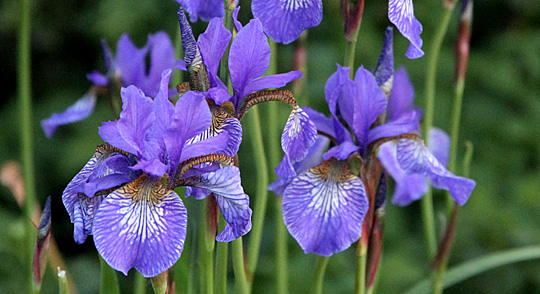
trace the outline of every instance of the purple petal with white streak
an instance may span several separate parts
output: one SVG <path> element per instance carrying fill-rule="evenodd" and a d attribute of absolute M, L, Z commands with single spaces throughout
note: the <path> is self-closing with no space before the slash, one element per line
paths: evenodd
<path fill-rule="evenodd" d="M 187 226 L 187 212 L 182 202 L 176 193 L 163 187 L 160 182 L 143 175 L 136 180 L 113 192 L 104 200 L 97 213 L 94 220 L 94 239 L 97 250 L 107 263 L 115 269 L 127 274 L 130 268 L 136 268 L 144 277 L 153 277 L 168 269 L 179 259 L 183 249 Z"/>
<path fill-rule="evenodd" d="M 448 190 L 456 202 L 460 205 L 465 204 L 475 186 L 475 182 L 472 180 L 456 176 L 447 170 L 433 155 L 423 144 L 414 140 L 400 139 L 397 148 L 397 156 L 398 162 L 402 168 L 408 174 L 420 174 L 428 178 L 434 187 L 442 189 Z"/>
<path fill-rule="evenodd" d="M 446 132 L 441 129 L 437 128 L 432 128 L 429 133 L 429 150 L 435 157 L 443 166 L 447 166 L 450 148 L 450 137 Z"/>
<path fill-rule="evenodd" d="M 422 57 L 424 53 L 421 49 L 423 41 L 420 37 L 422 30 L 422 26 L 419 21 L 415 18 L 412 0 L 390 0 L 388 14 L 390 21 L 396 26 L 403 36 L 410 41 L 410 45 L 406 53 L 406 56 L 411 59 Z"/>
<path fill-rule="evenodd" d="M 275 42 L 287 44 L 297 39 L 298 37 L 305 29 L 319 25 L 322 19 L 322 0 L 254 0 L 252 3 L 252 9 L 254 17 L 260 20 L 263 25 L 265 33 L 272 38 Z"/>
<path fill-rule="evenodd" d="M 327 161 L 318 166 L 307 171 L 295 178 L 287 188 L 283 196 L 283 214 L 285 223 L 289 231 L 306 253 L 312 252 L 319 255 L 328 256 L 346 249 L 361 237 L 363 219 L 369 206 L 362 181 L 357 177 L 353 175 L 345 168 L 343 162 Z"/>
<path fill-rule="evenodd" d="M 82 120 L 86 118 L 93 112 L 96 102 L 97 96 L 92 90 L 81 98 L 74 104 L 61 113 L 55 113 L 49 118 L 41 121 L 41 125 L 44 132 L 49 139 L 54 133 L 59 126 L 75 122 Z"/>
<path fill-rule="evenodd" d="M 315 142 L 317 131 L 315 124 L 310 119 L 306 112 L 305 112 L 299 107 L 295 105 L 288 119 L 281 137 L 281 142 L 283 150 L 290 158 L 291 162 L 297 162 L 302 160 L 306 155 L 309 149 Z"/>

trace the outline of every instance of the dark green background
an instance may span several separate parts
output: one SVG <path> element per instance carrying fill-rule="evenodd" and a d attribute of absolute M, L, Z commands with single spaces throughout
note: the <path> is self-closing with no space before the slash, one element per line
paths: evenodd
<path fill-rule="evenodd" d="M 451 265 L 502 250 L 539 243 L 540 221 L 540 0 L 475 1 L 474 21 L 470 61 L 464 100 L 460 147 L 461 155 L 465 139 L 471 141 L 475 147 L 470 176 L 478 183 L 468 203 L 463 207 Z M 61 202 L 61 193 L 67 184 L 93 154 L 96 146 L 102 142 L 96 131 L 101 122 L 113 119 L 105 100 L 98 101 L 95 113 L 85 121 L 60 128 L 52 139 L 46 139 L 39 126 L 39 121 L 71 104 L 88 90 L 90 84 L 85 78 L 86 72 L 103 68 L 99 43 L 102 37 L 114 48 L 121 33 L 129 32 L 138 47 L 144 45 L 147 34 L 165 29 L 173 39 L 177 31 L 176 2 L 171 0 L 156 1 L 144 0 L 60 1 L 34 1 L 32 35 L 32 64 L 35 147 L 38 197 L 41 205 L 50 194 L 53 202 L 53 234 L 81 293 L 97 293 L 99 285 L 99 262 L 91 238 L 82 246 L 72 240 L 73 227 Z M 422 237 L 419 203 L 406 208 L 388 205 L 386 218 L 384 252 L 379 284 L 379 293 L 400 293 L 428 275 L 428 262 Z M 16 44 L 20 1 L 7 0 L 0 3 L 0 78 L 3 90 L 0 102 L 0 162 L 19 159 L 19 119 L 16 102 Z M 339 0 L 324 2 L 324 18 L 319 26 L 310 30 L 307 46 L 308 62 L 307 80 L 309 104 L 320 111 L 328 112 L 324 99 L 324 83 L 336 69 L 335 63 L 343 63 L 344 41 L 339 14 Z M 0 293 L 17 293 L 22 278 L 21 249 L 25 218 L 7 189 L 0 187 Z M 535 260 L 498 268 L 450 288 L 448 293 L 540 293 L 540 264 Z M 366 1 L 363 21 L 357 46 L 356 63 L 373 70 L 382 44 L 384 28 L 388 25 L 386 1 Z M 453 45 L 458 27 L 455 14 L 440 57 L 437 85 L 435 126 L 448 130 L 453 94 Z M 351 293 L 354 286 L 354 250 L 350 249 L 331 258 L 325 280 L 325 293 Z M 273 228 L 273 209 L 270 203 L 254 293 L 274 293 Z M 310 288 L 315 256 L 305 254 L 291 237 L 289 270 L 291 294 Z M 410 61 L 404 56 L 408 43 L 395 29 L 395 66 L 406 66 L 417 91 L 416 104 L 421 107 L 424 102 L 426 57 Z M 423 25 L 424 50 L 429 54 L 431 39 L 442 14 L 442 1 L 415 0 L 415 14 Z M 245 136 L 240 152 L 244 188 L 255 200 L 249 139 Z M 294 44 L 279 47 L 279 72 L 290 71 Z M 42 293 L 56 293 L 57 284 L 52 271 L 48 268 Z M 243 1 L 240 19 L 245 24 L 251 16 L 249 1 Z M 132 277 L 125 278 L 118 272 L 123 293 L 130 293 Z M 200 22 L 193 27 L 196 34 L 202 32 L 207 24 Z M 443 194 L 436 192 L 436 204 L 442 204 Z M 189 206 L 194 207 L 193 199 L 187 199 Z M 190 211 L 191 225 L 195 219 Z"/>

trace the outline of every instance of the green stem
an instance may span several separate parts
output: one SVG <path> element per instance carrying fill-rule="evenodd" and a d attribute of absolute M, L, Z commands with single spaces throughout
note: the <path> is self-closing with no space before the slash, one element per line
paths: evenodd
<path fill-rule="evenodd" d="M 119 294 L 119 289 L 116 271 L 109 266 L 103 259 L 100 255 L 99 257 L 100 261 L 100 277 L 101 281 L 100 294 Z"/>
<path fill-rule="evenodd" d="M 315 282 L 314 280 L 315 287 L 314 294 L 323 294 L 324 276 L 330 257 L 328 257 L 318 256 L 315 269 L 315 278 L 314 276 Z"/>
<path fill-rule="evenodd" d="M 439 54 L 441 50 L 443 40 L 446 34 L 451 17 L 454 5 L 448 9 L 445 9 L 440 25 L 431 45 L 431 50 L 429 51 L 428 62 L 426 73 L 426 101 L 423 126 L 424 128 L 424 136 L 425 144 L 429 147 L 429 132 L 433 126 L 433 122 L 435 101 L 435 93 L 436 77 Z M 436 237 L 435 224 L 433 210 L 433 199 L 431 189 L 429 189 L 422 199 L 422 216 L 424 228 L 424 235 L 428 250 L 428 257 L 431 258 L 435 257 L 437 244 Z"/>
<path fill-rule="evenodd" d="M 275 195 L 275 219 L 276 239 L 275 243 L 276 263 L 276 283 L 277 293 L 284 294 L 288 294 L 288 255 L 287 240 L 288 234 L 283 220 L 282 203 L 282 197 Z"/>
<path fill-rule="evenodd" d="M 141 274 L 138 272 L 136 272 L 135 275 L 134 289 L 133 293 L 136 294 L 145 294 L 146 292 L 146 283 L 147 281 L 145 277 Z"/>
<path fill-rule="evenodd" d="M 357 40 L 358 31 L 357 29 L 353 36 L 352 36 L 350 41 L 346 41 L 345 55 L 344 66 L 350 68 L 350 74 L 351 78 L 353 77 L 354 73 L 354 67 L 355 51 Z"/>
<path fill-rule="evenodd" d="M 249 287 L 247 281 L 244 263 L 244 257 L 243 250 L 242 237 L 240 237 L 232 242 L 232 252 L 233 266 L 236 282 L 236 294 L 245 294 L 249 293 Z"/>
<path fill-rule="evenodd" d="M 216 265 L 216 285 L 218 294 L 227 294 L 227 278 L 228 256 L 228 243 L 222 242 L 217 242 Z M 220 231 L 224 227 L 225 223 L 224 219 L 220 217 Z"/>
<path fill-rule="evenodd" d="M 249 114 L 246 116 L 248 128 L 247 128 L 252 145 L 254 156 L 257 183 L 255 197 L 253 197 L 255 203 L 253 211 L 253 225 L 250 234 L 250 241 L 247 254 L 248 258 L 248 268 L 250 271 L 250 284 L 253 280 L 253 277 L 256 270 L 258 260 L 263 227 L 266 210 L 268 194 L 267 188 L 268 184 L 268 169 L 266 156 L 264 152 L 262 135 L 258 107 L 252 107 Z"/>
<path fill-rule="evenodd" d="M 201 293 L 214 294 L 214 270 L 213 259 L 214 245 L 213 247 L 214 238 L 209 230 L 208 222 L 209 220 L 208 213 L 209 197 L 214 197 L 211 195 L 203 200 L 202 202 L 200 214 L 201 217 L 200 222 L 202 227 L 199 230 L 200 236 L 198 250 L 199 258 L 199 262 L 201 270 L 200 275 L 200 287 L 199 292 Z"/>
<path fill-rule="evenodd" d="M 358 242 L 357 253 L 356 273 L 355 286 L 355 294 L 362 294 L 366 293 L 366 281 L 367 259 L 367 245 L 364 244 L 364 236 L 362 236 Z"/>
<path fill-rule="evenodd" d="M 195 256 L 195 245 L 197 241 L 194 232 L 191 219 L 189 219 L 188 222 L 186 237 L 181 257 L 173 267 L 173 276 L 175 283 L 175 288 L 177 293 L 190 294 L 194 293 L 194 274 L 196 267 Z M 193 202 L 189 201 L 183 201 L 187 211 L 192 211 L 195 207 Z M 174 190 L 179 195 L 185 195 L 185 187 L 179 187 Z"/>
<path fill-rule="evenodd" d="M 32 109 L 31 76 L 31 18 L 32 4 L 30 0 L 21 0 L 21 8 L 18 50 L 18 85 L 19 107 L 21 124 L 21 158 L 23 169 L 25 192 L 24 204 L 23 208 L 27 218 L 26 225 L 25 268 L 24 272 L 26 273 L 25 282 L 20 284 L 26 285 L 26 293 L 33 293 L 32 263 L 36 236 L 36 228 L 31 221 L 34 209 L 36 196 L 35 187 L 33 143 Z"/>

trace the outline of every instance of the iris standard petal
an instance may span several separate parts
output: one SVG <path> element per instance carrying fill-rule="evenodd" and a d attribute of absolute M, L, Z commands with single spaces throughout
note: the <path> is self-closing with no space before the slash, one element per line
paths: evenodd
<path fill-rule="evenodd" d="M 387 121 L 396 120 L 400 117 L 414 110 L 414 106 L 413 103 L 415 94 L 413 86 L 409 78 L 405 68 L 401 68 L 396 71 L 394 76 L 392 88 L 391 93 L 389 99 L 387 110 Z"/>
<path fill-rule="evenodd" d="M 387 106 L 387 98 L 383 91 L 379 88 L 373 75 L 362 67 L 360 67 L 357 71 L 355 76 L 353 92 L 349 93 L 348 99 L 353 100 L 354 112 L 352 115 L 352 122 L 348 121 L 349 125 L 353 130 L 359 145 L 364 149 L 367 148 L 369 130 L 371 126 L 375 121 L 379 115 L 385 111 Z"/>
<path fill-rule="evenodd" d="M 103 202 L 94 219 L 94 239 L 97 250 L 107 263 L 115 269 L 127 274 L 130 268 L 136 268 L 144 277 L 154 277 L 171 267 L 179 259 L 183 249 L 187 226 L 187 212 L 182 202 L 176 193 L 163 187 L 160 181 L 151 179 L 147 174 L 142 176 L 110 194 Z"/>
<path fill-rule="evenodd" d="M 353 153 L 358 151 L 359 147 L 348 141 L 344 142 L 331 148 L 323 155 L 324 160 L 327 160 L 333 157 L 334 158 L 341 160 L 346 160 Z"/>
<path fill-rule="evenodd" d="M 234 91 L 235 101 L 232 103 L 239 109 L 242 99 L 251 93 L 246 91 L 250 83 L 264 74 L 268 68 L 270 60 L 270 49 L 266 35 L 262 32 L 262 26 L 259 20 L 255 19 L 249 22 L 246 26 L 239 31 L 232 43 L 230 48 L 229 61 L 228 59 L 231 80 Z"/>
<path fill-rule="evenodd" d="M 361 237 L 362 223 L 369 206 L 362 180 L 350 173 L 345 162 L 332 160 L 324 162 L 320 165 L 305 172 L 296 177 L 287 188 L 283 196 L 283 214 L 285 223 L 289 231 L 306 253 L 312 252 L 319 255 L 328 256 L 346 249 Z"/>
<path fill-rule="evenodd" d="M 96 102 L 97 98 L 95 92 L 91 90 L 91 91 L 81 98 L 74 104 L 61 113 L 55 113 L 49 118 L 41 121 L 41 125 L 44 132 L 49 139 L 54 133 L 59 126 L 75 122 L 82 120 L 86 118 L 93 112 Z"/>
<path fill-rule="evenodd" d="M 255 18 L 259 19 L 262 23 L 265 33 L 276 42 L 287 44 L 297 39 L 298 37 L 305 29 L 316 26 L 321 22 L 323 9 L 321 0 L 253 0 L 252 5 L 252 11 Z"/>
<path fill-rule="evenodd" d="M 322 114 L 308 107 L 304 107 L 303 110 L 307 113 L 311 120 L 315 125 L 318 131 L 319 132 L 324 134 L 330 137 L 331 138 L 336 139 L 335 131 L 334 129 L 334 125 L 332 119 L 328 118 Z"/>
<path fill-rule="evenodd" d="M 367 143 L 369 144 L 378 139 L 388 137 L 396 136 L 417 131 L 419 127 L 419 113 L 413 110 L 400 116 L 399 118 L 378 126 L 370 130 L 368 134 L 368 139 Z"/>
<path fill-rule="evenodd" d="M 397 147 L 397 143 L 393 142 L 387 142 L 379 147 L 378 157 L 385 168 L 392 177 L 396 184 L 392 201 L 393 203 L 401 206 L 405 206 L 419 199 L 427 192 L 428 188 L 426 180 L 424 176 L 420 174 L 407 174 L 401 167 L 398 162 L 396 153 Z"/>
<path fill-rule="evenodd" d="M 160 89 L 160 81 L 163 81 L 162 76 L 163 71 L 171 68 L 176 64 L 174 49 L 171 40 L 165 32 L 158 32 L 148 36 L 147 46 L 149 46 L 150 56 L 150 63 L 148 66 L 148 73 L 145 78 L 143 85 L 137 85 L 145 94 L 151 97 L 155 97 Z M 168 78 L 167 80 L 167 89 L 168 87 Z"/>
<path fill-rule="evenodd" d="M 107 167 L 99 166 L 106 160 L 117 155 L 123 156 L 120 150 L 118 150 L 109 145 L 98 146 L 94 155 L 86 164 L 80 172 L 72 179 L 63 192 L 62 197 L 62 201 L 70 217 L 71 221 L 75 225 L 74 236 L 75 241 L 80 244 L 83 243 L 88 235 L 92 234 L 92 225 L 95 214 L 104 196 L 87 195 L 83 194 L 86 185 L 91 177 L 96 177 L 106 175 L 110 172 Z M 127 182 L 121 179 L 119 182 L 109 183 L 111 188 Z M 99 169 L 103 170 L 101 175 L 93 175 Z M 118 166 L 115 168 L 121 170 Z"/>
<path fill-rule="evenodd" d="M 175 0 L 184 7 L 188 13 L 190 17 L 190 21 L 194 23 L 200 18 L 205 21 L 209 21 L 213 18 L 223 18 L 224 14 L 224 1 L 220 0 Z"/>
<path fill-rule="evenodd" d="M 146 73 L 145 58 L 148 51 L 148 46 L 143 47 L 142 49 L 138 49 L 131 40 L 128 34 L 123 34 L 120 38 L 117 44 L 116 66 L 117 66 L 116 70 L 119 71 L 119 76 L 121 77 L 123 85 L 135 85 L 139 86 L 143 84 L 145 73 Z"/>
<path fill-rule="evenodd" d="M 180 97 L 175 106 L 175 114 L 171 126 L 164 135 L 165 137 L 165 143 L 169 157 L 172 166 L 177 166 L 180 162 L 181 155 L 183 146 L 187 140 L 195 136 L 209 128 L 212 120 L 212 116 L 205 98 L 202 94 L 190 91 Z"/>
<path fill-rule="evenodd" d="M 227 223 L 223 231 L 217 236 L 216 240 L 222 242 L 229 242 L 247 233 L 251 228 L 251 217 L 252 211 L 249 207 L 249 197 L 245 194 L 241 185 L 240 172 L 238 167 L 230 166 L 219 169 L 215 172 L 204 174 L 198 177 L 192 182 L 188 183 L 189 186 L 197 188 L 204 189 L 213 193 L 217 203 Z"/>
<path fill-rule="evenodd" d="M 414 140 L 403 139 L 399 141 L 397 148 L 397 158 L 400 165 L 408 175 L 417 173 L 423 175 L 429 179 L 434 187 L 442 189 L 448 190 L 456 202 L 460 205 L 465 204 L 475 186 L 475 182 L 472 180 L 456 176 L 447 170 L 433 155 L 423 144 Z"/>
<path fill-rule="evenodd" d="M 102 74 L 97 71 L 92 71 L 92 72 L 87 74 L 86 76 L 89 81 L 90 81 L 95 85 L 102 86 L 104 87 L 108 85 L 108 80 L 106 76 Z"/>
<path fill-rule="evenodd" d="M 421 50 L 422 44 L 422 40 L 420 37 L 422 30 L 422 26 L 419 21 L 415 18 L 412 0 L 390 0 L 388 14 L 390 21 L 396 26 L 403 36 L 410 41 L 410 45 L 406 53 L 407 57 L 412 59 L 422 57 L 425 53 Z"/>
<path fill-rule="evenodd" d="M 222 57 L 232 36 L 231 32 L 224 27 L 222 18 L 213 18 L 210 22 L 205 32 L 198 37 L 197 45 L 198 45 L 208 70 L 211 88 L 217 86 L 217 79 L 219 79 L 217 72 Z"/>

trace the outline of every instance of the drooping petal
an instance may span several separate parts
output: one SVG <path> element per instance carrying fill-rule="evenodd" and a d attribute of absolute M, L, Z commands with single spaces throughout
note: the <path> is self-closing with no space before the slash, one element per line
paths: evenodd
<path fill-rule="evenodd" d="M 428 178 L 434 187 L 442 189 L 448 190 L 456 202 L 460 205 L 465 204 L 475 186 L 475 182 L 472 180 L 456 176 L 447 170 L 422 143 L 412 140 L 403 139 L 399 141 L 397 148 L 397 156 L 398 162 L 402 168 L 408 174 L 420 174 Z"/>
<path fill-rule="evenodd" d="M 255 19 L 249 22 L 246 26 L 239 31 L 232 43 L 230 48 L 229 61 L 228 59 L 231 80 L 234 91 L 235 101 L 232 103 L 239 109 L 242 99 L 250 94 L 246 90 L 253 81 L 263 75 L 268 68 L 270 60 L 270 49 L 266 35 L 263 32 L 261 22 Z"/>
<path fill-rule="evenodd" d="M 389 20 L 396 26 L 403 36 L 410 41 L 410 45 L 406 53 L 406 57 L 413 59 L 421 57 L 425 54 L 421 49 L 422 45 L 422 40 L 420 37 L 422 30 L 422 26 L 419 21 L 415 18 L 412 0 L 389 0 L 389 8 L 388 12 Z"/>
<path fill-rule="evenodd" d="M 323 162 L 321 165 L 304 172 L 294 179 L 284 192 L 283 199 L 283 214 L 285 223 L 289 231 L 306 253 L 312 252 L 319 255 L 328 256 L 346 249 L 361 237 L 362 223 L 369 206 L 362 181 L 357 177 L 351 174 L 344 162 L 332 160 Z"/>
<path fill-rule="evenodd" d="M 303 110 L 307 113 L 311 120 L 315 125 L 318 131 L 332 138 L 336 139 L 336 138 L 333 121 L 331 118 L 328 118 L 322 114 L 308 107 L 304 107 Z"/>
<path fill-rule="evenodd" d="M 299 106 L 295 106 L 288 119 L 281 137 L 281 142 L 283 150 L 290 158 L 293 163 L 300 161 L 305 157 L 309 149 L 315 142 L 317 131 L 314 123 L 310 119 L 306 112 L 304 112 Z"/>
<path fill-rule="evenodd" d="M 401 206 L 405 206 L 419 199 L 427 192 L 428 188 L 426 180 L 424 176 L 420 174 L 407 174 L 401 167 L 398 162 L 396 153 L 397 147 L 397 143 L 393 142 L 387 142 L 379 147 L 378 157 L 385 168 L 392 177 L 396 184 L 392 201 L 393 203 Z"/>
<path fill-rule="evenodd" d="M 118 163 L 104 166 L 107 159 L 117 156 L 125 156 L 125 154 L 109 145 L 104 145 L 98 147 L 94 155 L 77 175 L 71 181 L 63 192 L 62 199 L 64 205 L 70 217 L 71 221 L 75 225 L 74 238 L 77 243 L 82 244 L 88 235 L 92 234 L 92 225 L 95 214 L 104 196 L 94 196 L 98 188 L 90 195 L 83 194 L 85 190 L 85 186 L 89 184 L 92 186 L 99 186 L 105 189 L 115 187 L 123 184 L 130 180 L 130 176 L 126 177 L 115 178 L 113 182 L 106 178 L 107 183 L 101 185 L 95 182 L 102 181 L 104 175 L 115 174 L 115 170 L 123 171 L 125 169 L 118 165 Z"/>
<path fill-rule="evenodd" d="M 253 16 L 261 21 L 265 32 L 269 36 L 276 42 L 287 44 L 297 39 L 298 37 L 305 29 L 319 25 L 322 19 L 322 0 L 254 0 L 252 3 Z"/>
<path fill-rule="evenodd" d="M 44 132 L 49 139 L 54 133 L 59 126 L 75 122 L 82 120 L 86 118 L 93 112 L 96 102 L 97 98 L 95 92 L 91 90 L 91 91 L 81 98 L 74 104 L 61 113 L 55 113 L 49 118 L 41 121 L 41 125 Z"/>
<path fill-rule="evenodd" d="M 227 223 L 224 229 L 215 239 L 220 242 L 230 242 L 247 233 L 251 228 L 251 216 L 252 212 L 249 206 L 249 197 L 245 194 L 241 185 L 240 172 L 238 167 L 230 166 L 219 169 L 214 172 L 201 175 L 188 184 L 189 186 L 206 190 L 214 193 L 216 201 Z"/>
<path fill-rule="evenodd" d="M 176 166 L 180 163 L 181 153 L 186 141 L 204 131 L 210 127 L 212 120 L 212 116 L 209 108 L 204 96 L 202 94 L 190 91 L 180 97 L 176 104 L 174 119 L 170 127 L 165 134 L 165 143 L 171 164 L 171 165 Z"/>
<path fill-rule="evenodd" d="M 200 18 L 205 21 L 209 21 L 213 18 L 223 18 L 224 14 L 224 1 L 220 0 L 175 0 L 184 7 L 188 13 L 190 17 L 190 21 L 194 23 Z"/>
<path fill-rule="evenodd" d="M 199 36 L 197 43 L 206 65 L 208 69 L 210 84 L 213 87 L 217 86 L 217 80 L 218 79 L 217 71 L 222 57 L 232 36 L 231 32 L 224 27 L 222 18 L 213 18 L 210 22 L 205 32 Z"/>
<path fill-rule="evenodd" d="M 450 148 L 450 137 L 446 132 L 441 129 L 437 128 L 431 128 L 429 134 L 429 150 L 435 157 L 443 166 L 448 166 L 448 160 Z"/>
<path fill-rule="evenodd" d="M 289 154 L 285 154 L 282 160 L 279 165 L 275 168 L 275 172 L 279 177 L 286 178 L 291 178 L 297 175 L 296 174 L 293 164 L 288 155 Z"/>
<path fill-rule="evenodd" d="M 380 54 L 378 62 L 374 72 L 374 75 L 378 85 L 381 86 L 388 81 L 389 81 L 394 73 L 393 43 L 393 31 L 392 27 L 388 27 L 385 32 L 385 37 L 383 47 Z"/>
<path fill-rule="evenodd" d="M 153 277 L 170 268 L 180 257 L 183 248 L 187 226 L 187 213 L 182 202 L 176 193 L 163 187 L 160 181 L 153 180 L 145 174 L 135 180 L 111 193 L 102 203 L 94 219 L 94 239 L 97 250 L 107 263 L 115 269 L 127 274 L 130 268 L 136 268 L 144 277 Z"/>

